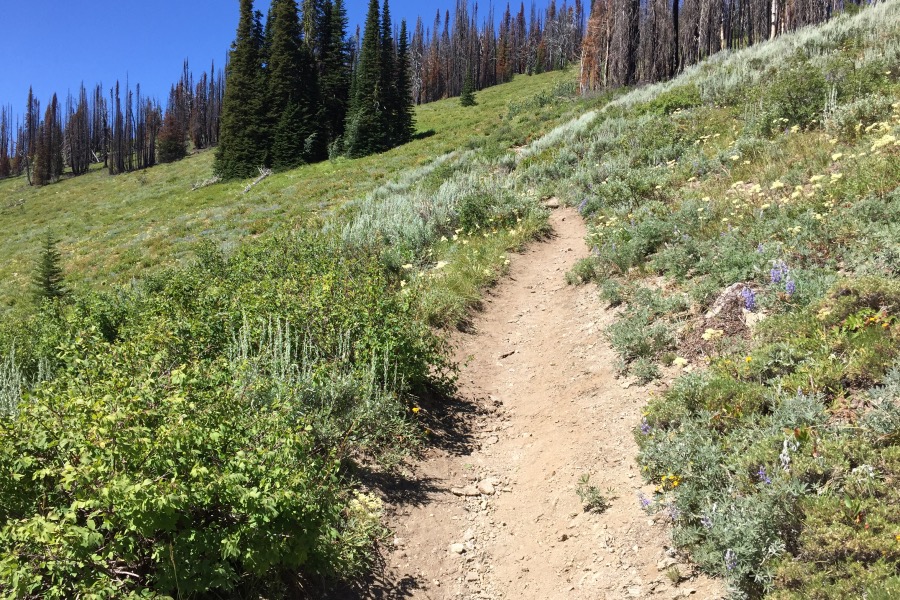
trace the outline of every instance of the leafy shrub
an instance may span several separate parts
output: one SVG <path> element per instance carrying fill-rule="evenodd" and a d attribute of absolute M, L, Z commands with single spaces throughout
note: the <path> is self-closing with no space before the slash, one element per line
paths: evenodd
<path fill-rule="evenodd" d="M 821 122 L 825 108 L 829 90 L 824 74 L 803 57 L 798 57 L 785 69 L 779 71 L 768 89 L 767 100 L 770 104 L 772 121 L 785 119 L 784 123 L 788 125 L 796 125 L 802 128 L 814 127 Z"/>
<path fill-rule="evenodd" d="M 853 141 L 860 136 L 865 128 L 872 124 L 880 121 L 891 114 L 892 97 L 881 94 L 874 94 L 865 96 L 838 106 L 827 115 L 825 122 L 826 129 L 836 134 L 846 141 Z"/>
<path fill-rule="evenodd" d="M 382 535 L 379 500 L 355 494 L 345 467 L 354 460 L 380 461 L 388 466 L 419 437 L 409 415 L 409 393 L 443 389 L 452 384 L 442 342 L 416 317 L 409 293 L 390 293 L 395 286 L 376 255 L 344 250 L 323 236 L 273 239 L 225 257 L 207 247 L 192 267 L 171 270 L 134 288 L 76 303 L 63 312 L 47 309 L 38 319 L 58 323 L 43 330 L 51 339 L 41 344 L 56 349 L 52 376 L 34 386 L 16 415 L 0 421 L 0 562 L 0 592 L 18 597 L 131 597 L 242 594 L 284 595 L 307 578 L 330 579 L 354 577 L 370 563 L 372 541 Z"/>
<path fill-rule="evenodd" d="M 700 92 L 696 85 L 692 84 L 676 86 L 665 92 L 659 94 L 646 105 L 646 111 L 652 113 L 662 115 L 668 115 L 679 110 L 689 109 L 701 105 L 702 103 Z"/>

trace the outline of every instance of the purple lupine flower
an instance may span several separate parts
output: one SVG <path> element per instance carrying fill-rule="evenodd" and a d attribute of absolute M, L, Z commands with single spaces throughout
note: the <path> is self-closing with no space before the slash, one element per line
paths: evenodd
<path fill-rule="evenodd" d="M 760 466 L 758 471 L 756 475 L 760 483 L 765 483 L 763 484 L 770 485 L 773 481 L 768 477 L 764 466 Z"/>
<path fill-rule="evenodd" d="M 770 272 L 770 280 L 772 284 L 776 284 L 781 282 L 787 277 L 789 270 L 785 262 L 783 261 L 777 261 L 774 265 Z"/>
<path fill-rule="evenodd" d="M 744 303 L 744 307 L 749 311 L 755 310 L 756 306 L 756 300 L 755 293 L 749 287 L 744 287 L 741 293 Z"/>
<path fill-rule="evenodd" d="M 757 247 L 756 252 L 759 253 L 763 253 L 765 249 L 763 243 L 760 242 Z"/>
<path fill-rule="evenodd" d="M 640 430 L 643 435 L 649 435 L 651 431 L 651 427 L 648 422 L 646 418 L 643 418 L 640 426 Z"/>
<path fill-rule="evenodd" d="M 729 571 L 733 571 L 737 566 L 737 555 L 733 550 L 729 548 L 725 553 L 725 557 L 724 555 L 726 569 Z"/>
<path fill-rule="evenodd" d="M 785 290 L 788 295 L 791 296 L 795 293 L 796 289 L 796 284 L 792 279 L 788 279 L 785 285 Z"/>
<path fill-rule="evenodd" d="M 643 510 L 648 510 L 651 505 L 651 500 L 646 497 L 643 493 L 639 493 L 638 498 L 640 505 Z"/>
<path fill-rule="evenodd" d="M 579 204 L 578 209 L 578 210 L 580 214 L 584 214 L 586 208 L 588 203 L 588 199 L 583 199 L 581 203 Z"/>
<path fill-rule="evenodd" d="M 704 528 L 708 530 L 712 528 L 713 524 L 711 515 L 703 514 L 700 519 L 701 524 Z"/>

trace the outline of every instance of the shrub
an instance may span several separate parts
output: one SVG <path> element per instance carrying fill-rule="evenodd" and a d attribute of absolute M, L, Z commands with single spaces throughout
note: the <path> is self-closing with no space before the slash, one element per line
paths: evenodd
<path fill-rule="evenodd" d="M 779 71 L 768 89 L 767 98 L 772 108 L 771 116 L 773 120 L 785 119 L 785 125 L 796 125 L 802 128 L 814 127 L 821 123 L 826 104 L 829 90 L 823 73 L 803 57 L 797 57 L 787 68 Z"/>

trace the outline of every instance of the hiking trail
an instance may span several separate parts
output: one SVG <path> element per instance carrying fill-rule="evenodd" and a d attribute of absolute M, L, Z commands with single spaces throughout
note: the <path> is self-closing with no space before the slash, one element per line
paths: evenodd
<path fill-rule="evenodd" d="M 648 394 L 662 387 L 630 385 L 615 374 L 615 354 L 602 335 L 616 313 L 603 307 L 595 285 L 567 286 L 564 275 L 580 259 L 587 256 L 585 224 L 575 210 L 560 207 L 551 214 L 552 236 L 511 257 L 510 274 L 484 294 L 482 310 L 474 315 L 468 332 L 453 334 L 460 374 L 459 404 L 426 406 L 446 427 L 435 427 L 436 443 L 410 466 L 409 481 L 389 494 L 388 522 L 396 537 L 380 574 L 362 593 L 363 598 L 443 600 L 508 598 L 513 600 L 655 598 L 722 598 L 723 584 L 700 575 L 671 549 L 666 514 L 649 515 L 640 508 L 638 492 L 652 496 L 652 486 L 644 485 L 636 461 L 637 447 L 631 430 L 638 425 Z M 575 490 L 585 474 L 610 502 L 603 512 L 586 512 Z M 684 577 L 676 587 L 666 572 L 675 569 Z"/>

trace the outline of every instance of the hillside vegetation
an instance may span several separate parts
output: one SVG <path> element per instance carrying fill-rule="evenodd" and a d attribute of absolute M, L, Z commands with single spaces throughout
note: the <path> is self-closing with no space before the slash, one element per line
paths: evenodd
<path fill-rule="evenodd" d="M 647 382 L 665 374 L 678 376 L 665 394 L 651 398 L 637 435 L 642 472 L 656 490 L 652 498 L 640 498 L 648 511 L 664 514 L 673 524 L 675 539 L 707 572 L 725 577 L 737 598 L 893 598 L 900 589 L 900 186 L 900 3 L 890 2 L 739 52 L 719 54 L 668 83 L 635 90 L 611 102 L 587 125 L 573 122 L 573 131 L 561 128 L 559 148 L 527 158 L 519 167 L 523 179 L 547 193 L 559 194 L 587 218 L 593 255 L 569 274 L 570 282 L 598 280 L 605 300 L 621 312 L 606 334 L 619 355 L 621 373 Z"/>
<path fill-rule="evenodd" d="M 343 159 L 308 165 L 269 177 L 246 194 L 242 192 L 249 182 L 238 182 L 191 189 L 212 177 L 213 152 L 205 151 L 178 162 L 113 177 L 98 168 L 86 175 L 41 188 L 29 187 L 24 177 L 0 181 L 0 282 L 0 306 L 7 309 L 21 304 L 26 295 L 39 250 L 47 228 L 61 239 L 60 248 L 70 284 L 76 288 L 108 285 L 176 264 L 188 259 L 199 242 L 205 240 L 232 249 L 244 239 L 320 218 L 351 199 L 359 198 L 396 177 L 404 170 L 429 163 L 435 158 L 469 145 L 476 147 L 484 145 L 486 135 L 502 127 L 508 103 L 525 100 L 573 77 L 556 72 L 530 77 L 518 77 L 511 83 L 478 92 L 478 105 L 464 110 L 455 99 L 422 105 L 415 111 L 419 139 L 385 153 L 356 160 Z M 506 146 L 522 144 L 554 124 L 553 119 L 525 112 L 506 126 L 512 128 L 498 142 Z"/>
<path fill-rule="evenodd" d="M 0 329 L 0 585 L 0 596 L 15 598 L 273 598 L 315 595 L 330 584 L 364 575 L 375 557 L 374 544 L 385 537 L 379 497 L 364 485 L 370 473 L 389 469 L 430 436 L 442 436 L 440 411 L 420 412 L 424 401 L 436 406 L 454 389 L 455 368 L 437 325 L 460 323 L 484 287 L 505 271 L 506 254 L 545 230 L 546 216 L 532 193 L 518 185 L 515 147 L 580 109 L 573 80 L 555 75 L 525 79 L 478 94 L 478 106 L 464 110 L 455 102 L 423 106 L 418 121 L 434 133 L 380 157 L 310 166 L 269 178 L 244 197 L 241 185 L 217 185 L 190 192 L 191 183 L 209 176 L 206 154 L 146 173 L 110 178 L 97 173 L 31 193 L 21 210 L 44 221 L 5 214 L 6 242 L 25 275 L 41 225 L 66 234 L 64 265 L 76 292 L 36 307 L 21 301 L 27 287 L 20 277 L 5 292 L 21 302 Z M 72 261 L 82 250 L 97 262 Z M 140 229 L 158 222 L 152 237 Z M 116 260 L 133 252 L 141 261 Z"/>

